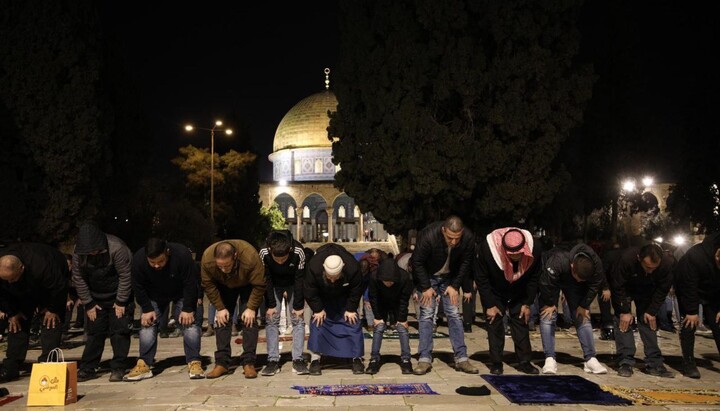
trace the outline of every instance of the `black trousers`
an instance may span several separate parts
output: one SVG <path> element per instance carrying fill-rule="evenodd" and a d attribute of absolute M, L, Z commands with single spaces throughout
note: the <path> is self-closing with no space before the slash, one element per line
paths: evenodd
<path fill-rule="evenodd" d="M 522 302 L 518 301 L 516 302 L 512 301 L 508 304 L 509 316 L 508 320 L 515 349 L 519 362 L 530 362 L 532 353 L 529 335 L 529 326 L 523 320 L 519 318 Z M 503 322 L 503 318 L 496 317 L 493 322 L 487 325 L 488 331 L 489 353 L 491 363 L 496 365 L 502 363 L 502 358 L 505 342 L 505 331 Z M 506 316 L 506 307 L 498 307 L 503 315 Z"/>
<path fill-rule="evenodd" d="M 644 349 L 645 358 L 644 359 L 646 366 L 655 367 L 662 365 L 664 361 L 658 343 L 657 335 L 644 320 L 645 313 L 651 302 L 652 294 L 636 294 L 628 293 L 636 307 L 637 326 Z M 618 325 L 616 323 L 615 341 L 618 360 L 618 365 L 628 365 L 633 366 L 635 362 L 636 347 L 634 333 L 631 326 L 626 332 L 621 332 Z M 615 313 L 615 320 L 619 325 L 619 318 L 620 312 L 618 307 L 614 307 Z"/>
<path fill-rule="evenodd" d="M 601 315 L 601 329 L 612 329 L 614 325 L 613 317 L 612 312 L 612 304 L 611 300 L 607 301 L 607 302 L 603 300 L 602 295 L 602 290 L 600 290 L 598 294 L 597 300 L 599 307 Z"/>
<path fill-rule="evenodd" d="M 703 322 L 706 327 L 710 328 L 719 354 L 720 352 L 720 325 L 716 322 L 716 318 L 720 305 L 718 302 L 710 303 L 702 302 L 703 312 Z M 694 360 L 694 353 L 695 335 L 696 329 L 690 329 L 683 327 L 680 331 L 680 341 L 683 358 L 684 361 L 689 362 Z M 681 314 L 684 318 L 685 314 L 681 305 Z"/>
<path fill-rule="evenodd" d="M 478 294 L 477 290 L 473 289 L 471 291 L 472 295 L 469 302 L 468 300 L 467 303 L 463 297 L 465 290 L 460 293 L 460 298 L 462 298 L 462 316 L 464 325 L 472 325 L 475 319 L 476 313 L 476 303 Z"/>
<path fill-rule="evenodd" d="M 106 340 L 109 336 L 113 352 L 113 358 L 111 359 L 110 366 L 112 370 L 121 370 L 124 372 L 127 367 L 127 361 L 130 345 L 130 328 L 131 318 L 129 312 L 133 312 L 126 307 L 125 313 L 120 319 L 115 315 L 115 311 L 112 305 L 103 304 L 102 310 L 96 310 L 97 315 L 95 321 L 90 321 L 89 318 L 85 318 L 86 323 L 87 337 L 85 348 L 82 355 L 79 369 L 92 370 L 96 369 L 100 362 L 104 349 Z"/>
<path fill-rule="evenodd" d="M 3 363 L 3 366 L 7 375 L 13 377 L 18 375 L 20 366 L 24 363 L 28 351 L 31 322 L 31 319 L 24 319 L 20 321 L 20 331 L 12 333 L 8 333 L 8 344 L 6 352 L 6 357 Z M 45 361 L 49 352 L 60 346 L 62 337 L 62 327 L 64 320 L 65 312 L 58 313 L 59 318 L 59 322 L 55 327 L 50 329 L 43 326 L 40 327 L 40 340 L 42 351 L 38 361 Z"/>
<path fill-rule="evenodd" d="M 221 327 L 215 327 L 216 345 L 217 349 L 215 353 L 215 364 L 229 368 L 231 361 L 231 342 L 232 318 L 239 296 L 242 304 L 246 304 L 252 291 L 252 285 L 235 288 L 229 288 L 222 285 L 217 286 L 222 301 L 229 313 L 229 319 L 227 324 Z M 240 358 L 242 364 L 254 364 L 256 360 L 256 353 L 258 338 L 258 326 L 254 318 L 251 328 L 243 325 L 242 331 L 243 347 L 243 352 Z M 242 323 L 240 317 L 237 322 Z M 214 319 L 209 319 L 209 321 L 214 321 Z"/>

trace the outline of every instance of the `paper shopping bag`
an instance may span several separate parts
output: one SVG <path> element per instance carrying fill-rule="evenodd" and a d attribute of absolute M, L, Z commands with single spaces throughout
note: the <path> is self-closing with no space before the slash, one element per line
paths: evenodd
<path fill-rule="evenodd" d="M 65 362 L 61 350 L 58 354 L 54 349 L 48 357 L 49 362 L 39 363 L 33 364 L 28 391 L 27 406 L 51 406 L 55 405 L 60 406 L 77 402 L 77 366 L 76 362 Z"/>

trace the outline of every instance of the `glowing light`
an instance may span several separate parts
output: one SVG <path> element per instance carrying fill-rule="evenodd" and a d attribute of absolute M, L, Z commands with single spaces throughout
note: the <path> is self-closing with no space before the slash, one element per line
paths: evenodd
<path fill-rule="evenodd" d="M 673 239 L 673 244 L 677 246 L 679 246 L 684 245 L 687 241 L 687 239 L 682 235 L 676 235 Z"/>
<path fill-rule="evenodd" d="M 282 187 L 286 187 L 287 185 L 287 180 L 283 179 L 281 179 L 280 181 L 279 179 L 278 185 Z"/>
<path fill-rule="evenodd" d="M 231 129 L 226 129 L 225 132 L 226 135 L 231 135 L 233 132 L 233 130 Z"/>
<path fill-rule="evenodd" d="M 658 243 L 662 243 L 663 241 L 663 237 L 658 237 L 653 240 L 653 241 Z"/>
<path fill-rule="evenodd" d="M 217 120 L 216 122 L 215 120 L 215 125 L 218 126 L 222 126 L 223 122 L 219 120 Z"/>
<path fill-rule="evenodd" d="M 622 184 L 622 187 L 623 191 L 628 192 L 634 192 L 635 190 L 635 181 L 633 180 L 627 179 L 629 180 L 625 180 Z"/>
<path fill-rule="evenodd" d="M 642 180 L 642 183 L 645 188 L 647 188 L 653 185 L 654 181 L 654 179 L 653 178 L 649 176 L 645 176 Z"/>
<path fill-rule="evenodd" d="M 193 126 L 188 124 L 188 125 L 185 126 L 185 130 L 187 131 L 191 131 L 195 128 Z"/>

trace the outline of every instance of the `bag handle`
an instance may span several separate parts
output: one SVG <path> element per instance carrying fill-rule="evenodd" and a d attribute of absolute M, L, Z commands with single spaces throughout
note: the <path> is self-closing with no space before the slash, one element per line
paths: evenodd
<path fill-rule="evenodd" d="M 51 350 L 47 357 L 46 363 L 47 362 L 65 362 L 64 355 L 63 351 L 59 348 L 54 348 L 56 349 Z"/>

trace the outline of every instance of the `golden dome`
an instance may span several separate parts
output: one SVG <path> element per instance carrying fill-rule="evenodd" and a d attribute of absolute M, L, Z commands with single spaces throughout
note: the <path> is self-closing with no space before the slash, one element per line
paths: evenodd
<path fill-rule="evenodd" d="M 335 111 L 338 103 L 333 91 L 325 90 L 303 99 L 288 111 L 279 124 L 275 134 L 273 148 L 274 152 L 285 149 L 304 148 L 316 148 L 331 147 L 332 143 L 328 138 L 327 128 L 329 123 L 328 111 Z"/>

